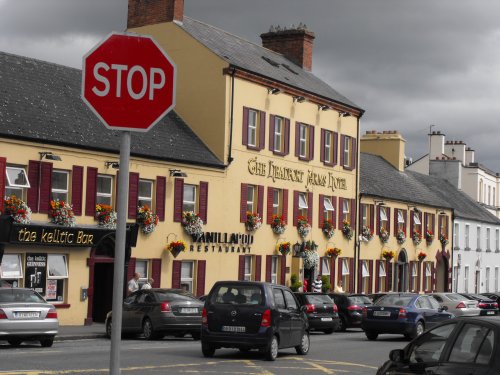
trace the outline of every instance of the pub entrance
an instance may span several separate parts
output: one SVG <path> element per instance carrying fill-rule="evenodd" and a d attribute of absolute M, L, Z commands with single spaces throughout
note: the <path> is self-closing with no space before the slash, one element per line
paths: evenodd
<path fill-rule="evenodd" d="M 93 299 L 92 318 L 93 322 L 104 322 L 106 317 L 107 312 L 111 311 L 112 307 L 113 286 L 114 264 L 111 259 L 111 262 L 96 263 L 94 267 Z"/>

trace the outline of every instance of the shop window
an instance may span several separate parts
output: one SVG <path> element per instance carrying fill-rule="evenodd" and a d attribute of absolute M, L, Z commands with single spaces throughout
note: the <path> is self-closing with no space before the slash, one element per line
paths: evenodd
<path fill-rule="evenodd" d="M 3 257 L 0 268 L 0 276 L 1 282 L 0 287 L 20 287 L 20 281 L 23 277 L 21 262 L 21 254 L 4 254 Z"/>
<path fill-rule="evenodd" d="M 135 268 L 135 272 L 140 274 L 140 277 L 138 282 L 139 286 L 139 289 L 141 289 L 143 284 L 144 285 L 149 277 L 149 264 L 148 260 L 136 260 Z"/>
<path fill-rule="evenodd" d="M 419 290 L 418 279 L 418 273 L 417 262 L 416 264 L 415 262 L 411 264 L 411 277 L 412 279 L 411 284 L 413 287 L 413 291 L 417 291 Z"/>
<path fill-rule="evenodd" d="M 253 267 L 252 256 L 245 256 L 244 259 L 244 280 L 247 281 L 252 281 L 252 276 L 253 272 L 252 267 Z"/>
<path fill-rule="evenodd" d="M 192 261 L 182 261 L 181 266 L 181 278 L 180 282 L 181 286 L 182 289 L 189 292 L 194 293 L 194 283 L 193 279 L 194 269 L 194 262 Z"/>
<path fill-rule="evenodd" d="M 26 200 L 26 191 L 30 186 L 26 171 L 24 167 L 6 166 L 6 179 L 5 194 L 5 198 L 14 195 L 21 199 Z"/>
<path fill-rule="evenodd" d="M 60 170 L 52 170 L 52 188 L 51 192 L 52 194 L 52 200 L 56 200 L 59 199 L 60 201 L 69 202 L 69 172 Z"/>
<path fill-rule="evenodd" d="M 67 256 L 62 254 L 48 254 L 48 261 L 47 284 L 45 297 L 47 301 L 55 303 L 64 303 L 67 286 L 68 276 Z"/>
<path fill-rule="evenodd" d="M 146 205 L 150 207 L 152 210 L 153 206 L 153 181 L 140 179 L 139 181 L 138 192 L 138 206 L 142 206 Z"/>
<path fill-rule="evenodd" d="M 184 184 L 183 196 L 183 200 L 182 211 L 188 211 L 197 212 L 197 187 L 196 185 Z"/>
<path fill-rule="evenodd" d="M 386 265 L 385 261 L 380 261 L 379 268 L 379 291 L 381 292 L 385 292 L 386 290 Z"/>
<path fill-rule="evenodd" d="M 103 204 L 107 205 L 112 206 L 112 197 L 113 177 L 106 175 L 98 175 L 97 178 L 96 204 Z"/>
<path fill-rule="evenodd" d="M 404 231 L 406 234 L 405 218 L 403 212 L 403 210 L 397 210 L 397 225 L 398 231 Z"/>
<path fill-rule="evenodd" d="M 265 136 L 264 138 L 265 126 L 265 113 L 257 110 L 244 107 L 243 112 L 243 144 L 247 146 L 248 148 L 260 150 L 264 148 Z"/>
<path fill-rule="evenodd" d="M 274 116 L 274 124 L 271 124 L 273 129 L 273 140 L 274 142 L 273 147 L 273 151 L 279 153 L 283 153 L 284 151 L 284 120 L 282 117 Z"/>
<path fill-rule="evenodd" d="M 334 207 L 332 203 L 331 197 L 324 196 L 326 197 L 323 198 L 324 214 L 324 219 L 327 220 L 331 220 L 333 221 L 335 213 L 335 211 Z"/>
<path fill-rule="evenodd" d="M 380 224 L 379 226 L 380 228 L 384 228 L 385 230 L 389 231 L 388 224 L 388 218 L 387 214 L 386 207 L 380 207 L 380 215 L 379 220 Z"/>
<path fill-rule="evenodd" d="M 370 277 L 369 263 L 367 260 L 363 260 L 361 261 L 362 271 L 362 293 L 369 293 Z"/>
<path fill-rule="evenodd" d="M 271 283 L 276 284 L 278 284 L 278 266 L 279 260 L 278 256 L 273 256 L 271 259 Z"/>
<path fill-rule="evenodd" d="M 313 159 L 314 145 L 314 129 L 312 126 L 301 123 L 296 123 L 296 150 L 295 154 L 299 159 L 308 161 Z"/>
<path fill-rule="evenodd" d="M 349 279 L 350 281 L 350 274 L 349 263 L 348 259 L 343 258 L 342 261 L 341 278 L 342 276 L 343 289 L 346 291 L 350 290 Z"/>
<path fill-rule="evenodd" d="M 425 290 L 427 291 L 431 291 L 432 289 L 432 262 L 425 262 L 424 266 L 425 270 L 424 277 L 425 275 Z"/>

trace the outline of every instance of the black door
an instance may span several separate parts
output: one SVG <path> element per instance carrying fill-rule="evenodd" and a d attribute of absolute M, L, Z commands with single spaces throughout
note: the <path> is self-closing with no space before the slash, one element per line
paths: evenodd
<path fill-rule="evenodd" d="M 291 340 L 291 333 L 292 327 L 291 312 L 287 309 L 284 295 L 282 289 L 278 288 L 273 288 L 273 293 L 275 305 L 277 310 L 276 312 L 278 315 L 278 325 L 277 329 L 280 338 L 279 343 L 279 348 L 285 348 L 290 346 Z"/>
<path fill-rule="evenodd" d="M 113 282 L 113 278 L 114 270 L 113 263 L 96 263 L 94 267 L 94 289 L 93 294 L 92 317 L 93 322 L 104 322 L 107 314 L 112 308 Z"/>
<path fill-rule="evenodd" d="M 302 335 L 304 328 L 303 312 L 300 309 L 299 305 L 291 292 L 284 290 L 284 293 L 287 310 L 289 310 L 291 327 L 290 332 L 290 346 L 295 346 L 301 344 Z"/>

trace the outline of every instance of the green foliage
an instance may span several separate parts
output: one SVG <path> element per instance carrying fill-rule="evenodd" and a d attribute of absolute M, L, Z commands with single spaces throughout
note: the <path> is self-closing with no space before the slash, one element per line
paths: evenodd
<path fill-rule="evenodd" d="M 321 278 L 322 280 L 322 291 L 323 293 L 327 293 L 331 288 L 332 287 L 329 281 L 330 281 L 328 276 L 323 275 Z"/>
<path fill-rule="evenodd" d="M 302 281 L 301 283 L 298 279 L 298 277 L 296 274 L 292 274 L 290 278 L 291 286 L 290 284 L 290 289 L 294 292 L 298 291 L 298 290 L 302 285 Z"/>

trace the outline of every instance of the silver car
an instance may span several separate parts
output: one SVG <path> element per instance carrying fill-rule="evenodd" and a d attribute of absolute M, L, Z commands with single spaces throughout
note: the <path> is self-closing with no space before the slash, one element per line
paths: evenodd
<path fill-rule="evenodd" d="M 472 300 L 468 299 L 462 295 L 455 293 L 434 293 L 430 295 L 432 295 L 438 302 L 442 307 L 446 306 L 448 310 L 447 311 L 452 313 L 456 316 L 475 316 L 480 315 L 481 309 L 477 306 L 479 302 Z"/>
<path fill-rule="evenodd" d="M 56 310 L 54 306 L 48 303 L 36 292 L 30 289 L 16 288 L 0 288 L 0 340 L 7 340 L 10 345 L 14 346 L 18 346 L 24 341 L 39 341 L 43 347 L 51 347 L 58 332 L 59 324 Z"/>

